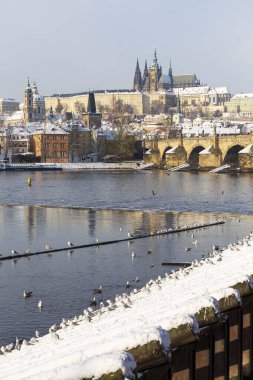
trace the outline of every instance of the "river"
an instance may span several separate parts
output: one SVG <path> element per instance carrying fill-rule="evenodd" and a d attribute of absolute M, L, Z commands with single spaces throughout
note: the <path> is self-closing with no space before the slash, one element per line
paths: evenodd
<path fill-rule="evenodd" d="M 169 175 L 162 171 L 125 172 L 67 172 L 1 173 L 0 178 L 0 242 L 0 253 L 6 256 L 13 249 L 23 253 L 28 247 L 31 251 L 44 250 L 46 242 L 54 248 L 67 246 L 68 239 L 77 245 L 106 240 L 126 238 L 128 233 L 149 233 L 161 228 L 194 223 L 201 221 L 207 222 L 218 217 L 224 217 L 226 224 L 194 231 L 192 239 L 192 232 L 153 237 L 111 245 L 81 249 L 70 252 L 58 252 L 53 254 L 0 262 L 0 346 L 12 342 L 17 335 L 21 339 L 32 337 L 36 329 L 45 334 L 53 323 L 59 323 L 62 317 L 69 317 L 82 312 L 86 308 L 93 297 L 93 289 L 101 284 L 103 288 L 102 299 L 105 300 L 125 291 L 125 285 L 128 280 L 132 288 L 142 287 L 148 280 L 176 268 L 169 266 L 161 266 L 161 262 L 178 261 L 191 261 L 206 256 L 212 249 L 213 244 L 223 246 L 247 234 L 253 227 L 252 175 L 248 174 L 235 175 L 200 173 L 173 173 Z M 34 292 L 30 299 L 23 298 L 23 290 Z M 44 306 L 40 312 L 37 305 L 39 299 L 43 300 Z M 27 186 L 28 175 L 32 180 L 32 187 Z M 186 254 L 185 247 L 192 248 Z M 196 245 L 192 244 L 192 240 L 198 240 Z M 132 251 L 136 255 L 132 259 Z M 149 249 L 152 253 L 146 254 Z"/>

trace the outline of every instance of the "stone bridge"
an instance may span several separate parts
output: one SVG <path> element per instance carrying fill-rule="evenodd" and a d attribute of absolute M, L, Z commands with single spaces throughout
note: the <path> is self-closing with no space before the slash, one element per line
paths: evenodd
<path fill-rule="evenodd" d="M 172 139 L 149 140 L 145 141 L 144 150 L 145 150 L 144 159 L 146 163 L 152 162 L 158 167 L 162 168 L 166 167 L 168 168 L 177 166 L 186 163 L 190 163 L 190 168 L 202 170 L 210 170 L 214 168 L 219 167 L 225 164 L 230 164 L 232 168 L 239 168 L 243 171 L 253 171 L 253 135 L 233 135 L 221 136 L 213 135 L 215 136 L 197 137 L 184 137 Z"/>

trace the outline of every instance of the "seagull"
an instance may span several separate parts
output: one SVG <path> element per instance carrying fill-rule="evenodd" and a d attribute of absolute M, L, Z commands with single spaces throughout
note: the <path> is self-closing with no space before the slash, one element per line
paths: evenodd
<path fill-rule="evenodd" d="M 128 236 L 129 238 L 133 238 L 133 235 L 128 232 Z"/>
<path fill-rule="evenodd" d="M 154 264 L 152 264 L 148 267 L 150 268 L 154 267 Z"/>
<path fill-rule="evenodd" d="M 133 250 L 132 252 L 131 256 L 132 254 L 132 258 L 133 260 L 136 256 L 135 252 Z"/>
<path fill-rule="evenodd" d="M 125 287 L 127 289 L 131 288 L 130 287 L 129 281 L 127 281 Z"/>
<path fill-rule="evenodd" d="M 100 242 L 99 239 L 96 239 L 96 243 L 99 243 Z"/>
<path fill-rule="evenodd" d="M 39 338 L 40 336 L 40 334 L 38 330 L 36 330 L 35 333 L 36 338 Z"/>
<path fill-rule="evenodd" d="M 69 241 L 67 243 L 68 247 L 73 247 L 75 245 Z"/>
<path fill-rule="evenodd" d="M 102 285 L 100 285 L 99 288 L 95 288 L 93 289 L 93 293 L 101 294 L 102 292 Z"/>
<path fill-rule="evenodd" d="M 190 247 L 186 247 L 185 245 L 185 252 L 191 251 L 191 248 Z"/>
<path fill-rule="evenodd" d="M 47 250 L 52 250 L 52 247 L 48 244 L 46 244 L 45 247 L 46 250 L 49 251 Z"/>
<path fill-rule="evenodd" d="M 147 254 L 151 254 L 153 252 L 150 250 L 151 249 L 147 250 Z"/>
<path fill-rule="evenodd" d="M 44 305 L 43 306 L 42 300 L 39 300 L 38 303 L 38 305 L 37 305 L 39 309 L 42 309 Z"/>
<path fill-rule="evenodd" d="M 137 276 L 135 279 L 135 282 L 139 282 L 139 278 Z"/>
<path fill-rule="evenodd" d="M 155 193 L 152 189 L 152 193 L 154 196 L 158 193 Z"/>
<path fill-rule="evenodd" d="M 26 292 L 28 291 L 24 290 L 23 295 L 24 298 L 30 298 L 31 297 L 33 292 L 32 291 Z"/>
<path fill-rule="evenodd" d="M 194 241 L 192 241 L 192 244 L 197 245 L 198 241 L 197 239 Z"/>
<path fill-rule="evenodd" d="M 61 340 L 60 339 L 59 335 L 55 332 L 51 332 L 51 338 L 55 341 Z"/>
<path fill-rule="evenodd" d="M 94 297 L 92 301 L 90 301 L 90 306 L 96 306 L 97 305 L 97 301 L 95 297 Z"/>
<path fill-rule="evenodd" d="M 192 233 L 191 238 L 194 239 L 194 234 L 193 235 Z"/>
<path fill-rule="evenodd" d="M 30 249 L 26 249 L 24 253 L 25 254 L 30 254 L 31 253 Z"/>
<path fill-rule="evenodd" d="M 18 252 L 17 251 L 12 249 L 11 253 L 13 254 L 11 255 L 18 255 Z"/>

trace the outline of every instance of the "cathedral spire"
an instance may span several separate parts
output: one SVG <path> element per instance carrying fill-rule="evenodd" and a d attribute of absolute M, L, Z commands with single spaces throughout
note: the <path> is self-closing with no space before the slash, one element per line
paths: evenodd
<path fill-rule="evenodd" d="M 171 59 L 170 61 L 169 74 L 168 72 L 171 82 L 171 87 L 173 87 L 173 75 L 172 70 Z"/>
<path fill-rule="evenodd" d="M 149 75 L 148 72 L 147 60 L 145 60 L 145 65 L 143 75 L 143 82 L 144 84 L 145 80 L 148 76 Z"/>
<path fill-rule="evenodd" d="M 157 55 L 156 50 L 155 48 L 153 60 L 153 64 L 152 67 L 158 68 L 159 66 L 158 67 Z"/>
<path fill-rule="evenodd" d="M 140 71 L 138 58 L 137 57 L 136 70 L 135 68 L 134 83 L 134 90 L 137 91 L 141 91 L 142 89 L 142 82 L 141 71 Z"/>

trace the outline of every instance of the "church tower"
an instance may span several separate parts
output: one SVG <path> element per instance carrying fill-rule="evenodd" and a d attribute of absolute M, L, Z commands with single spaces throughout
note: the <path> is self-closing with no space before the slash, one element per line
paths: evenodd
<path fill-rule="evenodd" d="M 135 68 L 134 83 L 134 90 L 137 91 L 141 91 L 142 89 L 142 80 L 141 71 L 140 71 L 138 59 L 137 58 L 136 70 Z"/>
<path fill-rule="evenodd" d="M 24 123 L 33 121 L 33 94 L 32 89 L 30 85 L 29 78 L 28 79 L 27 86 L 25 90 L 24 109 L 24 120 L 26 122 Z"/>
<path fill-rule="evenodd" d="M 170 61 L 169 74 L 168 72 L 171 82 L 171 86 L 173 89 L 173 75 L 172 70 L 171 59 Z"/>
<path fill-rule="evenodd" d="M 149 69 L 149 75 L 150 87 L 150 91 L 153 92 L 158 90 L 158 81 L 162 74 L 161 67 L 160 68 L 158 64 L 156 51 L 155 49 L 153 60 L 153 63 L 151 67 Z"/>
<path fill-rule="evenodd" d="M 85 125 L 91 130 L 93 129 L 97 129 L 101 128 L 102 113 L 97 113 L 96 108 L 95 96 L 94 93 L 90 92 L 88 95 L 88 101 L 87 112 L 82 113 L 82 118 Z"/>

